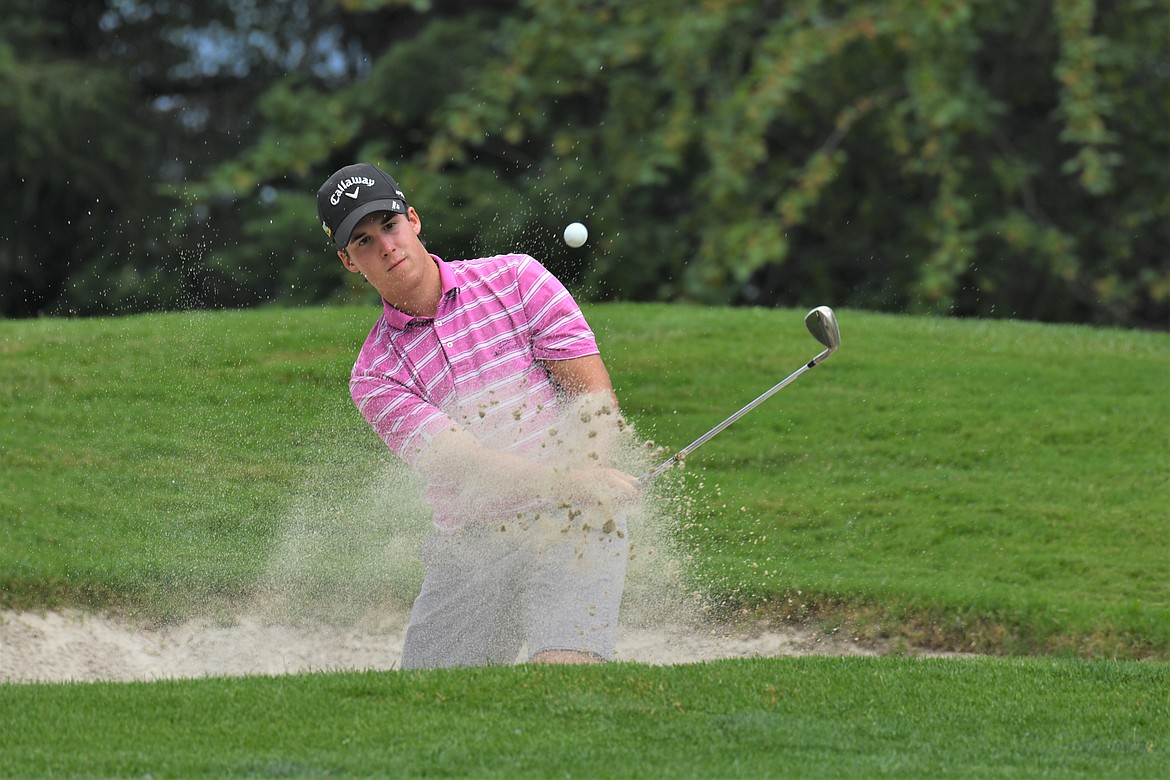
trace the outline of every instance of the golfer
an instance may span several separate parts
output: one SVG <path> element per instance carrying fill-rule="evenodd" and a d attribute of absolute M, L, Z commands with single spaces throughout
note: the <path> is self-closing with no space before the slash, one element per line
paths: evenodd
<path fill-rule="evenodd" d="M 422 220 L 392 177 L 374 165 L 361 163 L 339 169 L 317 191 L 318 215 L 346 270 L 360 274 L 382 296 L 383 310 L 358 354 L 349 383 L 354 402 L 376 433 L 423 477 L 436 528 L 423 545 L 424 582 L 413 606 L 401 663 L 403 669 L 513 663 L 525 645 L 530 661 L 553 663 L 586 663 L 612 659 L 627 558 L 624 512 L 639 496 L 634 477 L 609 466 L 623 427 L 609 376 L 587 322 L 566 288 L 535 259 L 519 253 L 449 263 L 428 252 L 421 239 Z"/>

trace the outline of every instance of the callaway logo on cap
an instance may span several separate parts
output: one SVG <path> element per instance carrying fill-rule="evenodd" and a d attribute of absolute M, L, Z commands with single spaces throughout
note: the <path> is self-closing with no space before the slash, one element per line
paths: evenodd
<path fill-rule="evenodd" d="M 348 243 L 353 229 L 362 218 L 377 211 L 387 211 L 405 215 L 407 206 L 404 194 L 392 178 L 376 166 L 364 162 L 347 166 L 337 171 L 322 185 L 317 194 L 318 215 L 325 233 L 332 238 L 338 247 L 343 249 Z"/>

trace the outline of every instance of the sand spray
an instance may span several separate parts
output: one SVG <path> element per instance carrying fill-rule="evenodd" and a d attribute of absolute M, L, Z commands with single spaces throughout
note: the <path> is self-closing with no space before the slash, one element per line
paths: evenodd
<path fill-rule="evenodd" d="M 270 553 L 250 599 L 240 610 L 270 622 L 341 627 L 384 620 L 387 614 L 406 615 L 424 575 L 419 550 L 433 528 L 421 477 L 403 461 L 391 457 L 370 465 L 353 456 L 324 456 L 312 479 L 292 501 L 277 530 Z M 595 543 L 610 534 L 628 535 L 628 563 L 620 624 L 647 628 L 659 623 L 677 624 L 696 618 L 699 606 L 687 555 L 677 545 L 675 534 L 690 503 L 649 489 L 637 500 L 616 508 L 601 500 L 591 507 L 553 497 L 543 507 L 488 520 L 478 514 L 479 506 L 467 512 L 471 522 L 490 523 L 493 532 L 524 535 L 529 544 Z M 599 447 L 614 467 L 631 474 L 643 474 L 658 455 L 604 399 L 586 396 L 563 403 L 549 439 L 557 451 L 543 457 L 560 468 L 600 466 Z M 361 480 L 330 477 L 363 468 L 369 473 Z M 493 475 L 463 475 L 464 480 L 491 479 Z"/>

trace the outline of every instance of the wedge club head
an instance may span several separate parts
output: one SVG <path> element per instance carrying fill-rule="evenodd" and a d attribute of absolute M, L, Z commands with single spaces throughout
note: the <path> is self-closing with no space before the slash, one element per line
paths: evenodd
<path fill-rule="evenodd" d="M 840 345 L 840 333 L 836 318 L 831 308 L 827 306 L 819 306 L 809 311 L 805 318 L 806 327 L 816 340 L 826 348 L 824 352 L 816 357 L 812 363 L 817 363 L 826 358 L 838 349 Z"/>

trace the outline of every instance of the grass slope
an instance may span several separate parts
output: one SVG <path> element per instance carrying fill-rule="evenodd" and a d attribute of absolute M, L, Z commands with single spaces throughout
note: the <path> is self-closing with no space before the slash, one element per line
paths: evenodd
<path fill-rule="evenodd" d="M 715 599 L 785 619 L 808 619 L 939 646 L 989 651 L 1166 657 L 1170 650 L 1170 479 L 1165 468 L 1170 415 L 1170 336 L 1161 334 L 1003 322 L 942 320 L 839 311 L 843 342 L 840 353 L 693 454 L 686 470 L 660 483 L 658 499 L 675 512 L 681 543 L 696 556 L 696 582 Z M 387 514 L 414 527 L 425 524 L 425 511 L 400 496 L 371 500 L 369 488 L 395 466 L 349 403 L 345 381 L 355 352 L 375 316 L 368 308 L 172 314 L 105 320 L 0 322 L 0 595 L 5 606 L 79 605 L 184 610 L 250 591 L 291 517 L 310 522 L 365 523 L 365 539 L 377 539 Z M 802 311 L 606 304 L 588 309 L 626 410 L 642 434 L 671 449 L 681 447 L 795 369 L 820 349 L 801 326 Z"/>
<path fill-rule="evenodd" d="M 873 615 L 875 605 L 914 641 L 983 650 L 1077 649 L 1089 653 L 1164 651 L 1170 646 L 1170 474 L 1165 467 L 1170 435 L 1170 344 L 1167 335 L 1005 322 L 960 321 L 839 312 L 844 345 L 830 360 L 720 436 L 690 459 L 713 504 L 690 534 L 708 573 L 749 603 L 765 598 L 783 614 Z M 637 307 L 604 311 L 615 371 L 624 392 L 673 449 L 684 444 L 795 368 L 820 348 L 801 332 L 796 313 Z"/>
<path fill-rule="evenodd" d="M 1170 764 L 1170 676 L 1166 664 L 1067 660 L 922 660 L 889 657 L 774 659 L 659 668 L 624 665 L 573 669 L 525 667 L 120 684 L 0 686 L 0 777 L 314 777 L 452 776 L 501 777 L 1090 777 L 1161 778 Z"/>

